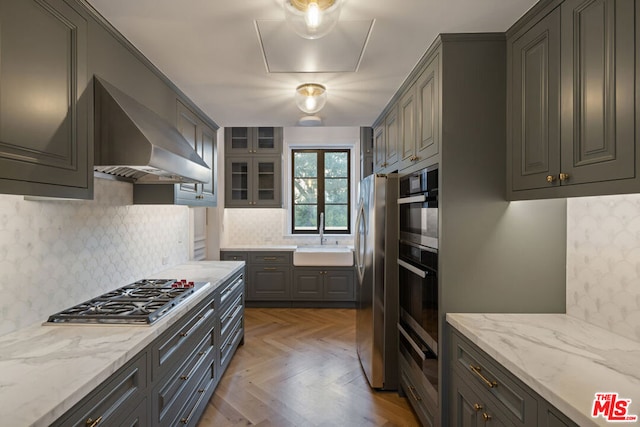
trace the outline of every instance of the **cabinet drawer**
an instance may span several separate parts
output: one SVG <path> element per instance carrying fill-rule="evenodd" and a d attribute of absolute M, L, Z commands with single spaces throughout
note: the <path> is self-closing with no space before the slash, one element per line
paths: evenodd
<path fill-rule="evenodd" d="M 184 316 L 185 321 L 181 321 L 179 325 L 164 333 L 156 344 L 152 347 L 152 379 L 154 381 L 164 375 L 171 366 L 185 358 L 186 354 L 189 354 L 191 349 L 213 328 L 215 323 L 213 293 L 211 299 Z"/>
<path fill-rule="evenodd" d="M 453 373 L 451 380 L 452 388 L 450 422 L 451 426 L 478 426 L 482 425 L 496 427 L 508 426 L 512 424 L 494 407 L 483 399 L 483 394 L 460 378 L 459 373 Z"/>
<path fill-rule="evenodd" d="M 408 364 L 400 357 L 400 388 L 405 391 L 406 396 L 419 419 L 424 426 L 433 427 L 437 425 L 435 413 L 437 413 L 437 404 L 430 399 L 429 395 L 422 386 L 420 380 L 416 381 L 415 377 Z"/>
<path fill-rule="evenodd" d="M 193 389 L 192 393 L 188 397 L 186 404 L 179 413 L 172 423 L 166 425 L 177 426 L 196 426 L 202 413 L 204 412 L 207 402 L 213 393 L 213 389 L 216 385 L 215 362 L 211 362 L 206 368 Z"/>
<path fill-rule="evenodd" d="M 288 265 L 292 263 L 292 256 L 291 252 L 250 252 L 249 259 L 251 264 L 283 264 Z"/>
<path fill-rule="evenodd" d="M 241 275 L 224 285 L 220 292 L 220 309 L 223 310 L 237 299 L 237 295 L 243 293 L 244 287 L 244 277 L 245 276 Z"/>
<path fill-rule="evenodd" d="M 526 426 L 535 426 L 537 422 L 537 401 L 525 389 L 524 385 L 517 379 L 493 362 L 474 345 L 458 334 L 453 331 L 452 336 L 452 362 L 453 370 L 459 374 L 461 378 L 470 384 L 485 391 L 485 394 L 493 399 L 498 410 L 503 412 L 512 419 L 515 425 Z"/>
<path fill-rule="evenodd" d="M 220 320 L 220 325 L 221 341 L 224 342 L 231 330 L 232 326 L 237 323 L 237 319 L 243 317 L 243 303 L 242 301 L 243 295 L 239 294 L 233 304 L 230 305 L 225 312 L 221 315 Z"/>
<path fill-rule="evenodd" d="M 213 345 L 213 328 L 197 347 L 195 351 L 191 354 L 182 366 L 164 380 L 154 393 L 154 406 L 153 413 L 157 415 L 157 419 L 161 425 L 166 423 L 170 425 L 170 422 L 183 406 L 185 402 L 189 399 L 194 388 L 201 379 L 203 374 L 207 372 L 208 366 L 215 362 L 215 353 Z"/>
<path fill-rule="evenodd" d="M 234 349 L 243 337 L 244 331 L 243 326 L 242 319 L 241 316 L 233 326 L 226 340 L 221 340 L 222 342 L 220 349 L 220 364 L 223 368 L 227 365 L 231 358 Z"/>
<path fill-rule="evenodd" d="M 147 384 L 147 353 L 145 352 L 136 359 L 128 364 L 80 402 L 75 409 L 70 410 L 71 415 L 63 417 L 59 422 L 55 422 L 53 426 L 81 426 L 90 425 L 96 421 L 104 425 L 118 425 L 123 422 L 123 415 L 130 414 L 138 405 L 140 400 L 145 396 Z"/>
<path fill-rule="evenodd" d="M 245 263 L 248 259 L 248 253 L 246 252 L 224 251 L 225 252 L 221 252 L 221 260 L 226 261 L 245 261 Z"/>

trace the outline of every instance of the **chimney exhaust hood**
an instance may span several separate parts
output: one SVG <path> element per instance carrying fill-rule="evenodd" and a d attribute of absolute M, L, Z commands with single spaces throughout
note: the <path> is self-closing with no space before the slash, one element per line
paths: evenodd
<path fill-rule="evenodd" d="M 175 127 L 151 110 L 102 79 L 95 76 L 95 155 L 94 170 L 100 172 L 132 180 L 137 184 L 196 183 L 208 183 L 211 178 L 211 170 L 190 144 Z"/>

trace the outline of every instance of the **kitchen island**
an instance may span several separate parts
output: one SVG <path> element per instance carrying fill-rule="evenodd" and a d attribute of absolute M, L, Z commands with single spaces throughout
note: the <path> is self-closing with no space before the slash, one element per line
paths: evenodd
<path fill-rule="evenodd" d="M 596 393 L 617 393 L 620 399 L 631 399 L 627 415 L 640 415 L 640 343 L 628 339 L 564 314 L 475 314 L 447 313 L 447 322 L 472 343 L 579 426 L 610 425 L 602 415 L 596 418 L 591 417 Z M 458 358 L 461 352 L 453 350 L 452 358 Z"/>
<path fill-rule="evenodd" d="M 244 262 L 199 261 L 186 263 L 158 273 L 154 277 L 186 278 L 209 283 L 173 308 L 151 325 L 98 325 L 92 324 L 70 325 L 37 324 L 4 336 L 0 337 L 0 419 L 4 426 L 49 426 L 122 367 L 139 354 L 187 313 L 211 296 L 221 286 L 244 269 Z"/>

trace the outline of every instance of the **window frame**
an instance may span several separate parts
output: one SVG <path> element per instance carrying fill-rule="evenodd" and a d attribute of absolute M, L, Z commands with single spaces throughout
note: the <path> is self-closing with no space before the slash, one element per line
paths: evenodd
<path fill-rule="evenodd" d="M 352 178 L 351 149 L 347 148 L 291 148 L 290 167 L 291 174 L 290 191 L 290 211 L 289 215 L 290 227 L 290 233 L 293 235 L 319 235 L 320 214 L 325 211 L 326 204 L 325 199 L 325 178 L 324 173 L 325 153 L 345 153 L 347 156 L 347 200 L 346 204 L 347 210 L 347 226 L 345 230 L 327 230 L 325 226 L 324 235 L 351 235 L 352 219 Z M 315 153 L 318 157 L 318 176 L 316 178 L 318 182 L 317 212 L 316 221 L 317 226 L 315 230 L 295 230 L 295 191 L 294 187 L 295 177 L 295 153 Z M 326 214 L 325 216 L 325 225 L 326 223 Z"/>

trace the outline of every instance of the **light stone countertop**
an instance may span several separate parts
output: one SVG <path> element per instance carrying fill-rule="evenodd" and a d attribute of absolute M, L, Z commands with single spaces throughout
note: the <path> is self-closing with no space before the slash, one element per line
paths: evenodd
<path fill-rule="evenodd" d="M 639 416 L 636 426 L 640 423 L 640 343 L 615 334 L 565 314 L 474 314 L 448 313 L 446 318 L 450 324 L 530 387 L 580 426 L 611 425 L 601 416 L 595 419 L 591 417 L 593 403 L 596 393 L 617 392 L 620 399 L 631 399 L 628 414 Z"/>
<path fill-rule="evenodd" d="M 294 251 L 299 245 L 244 245 L 240 246 L 228 247 L 220 248 L 220 251 Z"/>
<path fill-rule="evenodd" d="M 194 261 L 154 274 L 152 278 L 185 279 L 209 283 L 151 325 L 51 325 L 37 324 L 0 337 L 0 424 L 4 426 L 48 426 L 71 408 L 118 369 L 124 365 L 173 324 L 175 320 L 194 307 L 221 284 L 244 267 L 244 262 L 226 261 Z"/>

